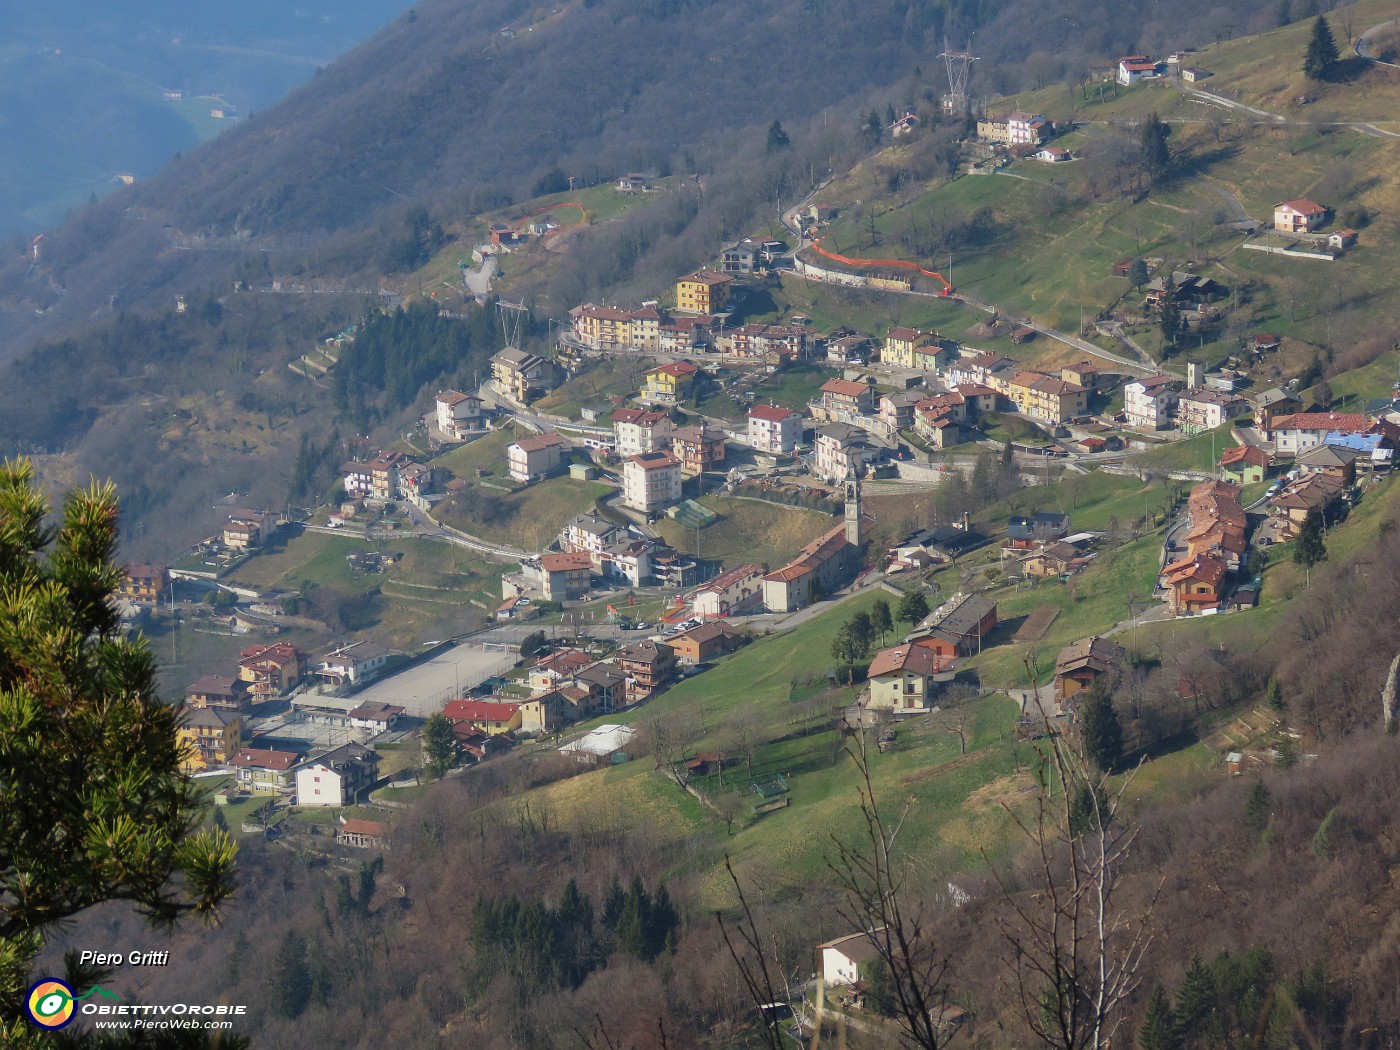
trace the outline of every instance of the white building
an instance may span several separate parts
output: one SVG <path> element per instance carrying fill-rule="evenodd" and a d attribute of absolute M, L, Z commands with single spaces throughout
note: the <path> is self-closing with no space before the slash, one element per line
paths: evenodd
<path fill-rule="evenodd" d="M 1173 385 L 1176 381 L 1172 377 L 1164 375 L 1154 375 L 1138 379 L 1126 385 L 1124 389 L 1124 410 L 1128 425 L 1142 429 L 1159 430 L 1169 428 L 1171 411 L 1178 404 L 1178 395 Z"/>
<path fill-rule="evenodd" d="M 560 536 L 560 543 L 564 550 L 589 554 L 595 568 L 601 571 L 604 560 L 604 552 L 612 545 L 627 536 L 627 530 L 621 526 L 603 519 L 595 514 L 586 513 L 577 516 L 568 522 Z"/>
<path fill-rule="evenodd" d="M 390 650 L 371 642 L 361 641 L 339 647 L 325 655 L 318 664 L 315 672 L 334 685 L 362 682 L 371 677 L 384 667 L 390 656 Z"/>
<path fill-rule="evenodd" d="M 438 392 L 435 400 L 437 429 L 450 438 L 459 439 L 468 433 L 480 429 L 482 418 L 481 407 L 483 402 L 477 396 L 452 390 Z"/>
<path fill-rule="evenodd" d="M 1007 121 L 1009 142 L 1013 145 L 1038 145 L 1047 137 L 1048 129 L 1053 126 L 1043 115 L 1018 112 L 1010 115 Z"/>
<path fill-rule="evenodd" d="M 1132 55 L 1121 58 L 1118 65 L 1117 78 L 1119 83 L 1124 86 L 1130 86 L 1145 78 L 1150 78 L 1158 75 L 1158 65 L 1146 55 Z"/>
<path fill-rule="evenodd" d="M 827 985 L 853 985 L 862 979 L 860 972 L 860 964 L 867 964 L 878 958 L 879 954 L 873 937 L 884 931 L 882 927 L 873 934 L 863 932 L 848 935 L 820 945 L 822 978 Z"/>
<path fill-rule="evenodd" d="M 628 457 L 643 453 L 670 450 L 672 427 L 669 415 L 661 411 L 638 409 L 621 409 L 613 413 L 612 420 L 616 437 L 616 452 L 621 457 Z"/>
<path fill-rule="evenodd" d="M 757 451 L 772 454 L 791 454 L 802 438 L 802 416 L 793 410 L 775 405 L 757 405 L 748 411 L 748 443 Z"/>
<path fill-rule="evenodd" d="M 648 513 L 679 501 L 682 495 L 681 461 L 669 452 L 657 451 L 637 454 L 626 460 L 623 466 L 623 500 L 626 505 L 636 510 Z"/>
<path fill-rule="evenodd" d="M 694 615 L 709 618 L 721 617 L 743 612 L 756 611 L 762 606 L 762 579 L 765 571 L 760 567 L 752 565 L 741 565 L 716 577 L 697 590 L 692 597 L 691 606 Z"/>
<path fill-rule="evenodd" d="M 850 470 L 858 472 L 865 462 L 878 458 L 880 450 L 869 443 L 867 433 L 859 427 L 845 423 L 831 423 L 817 430 L 815 441 L 816 471 L 819 476 L 829 479 L 845 478 Z"/>
<path fill-rule="evenodd" d="M 372 787 L 378 779 L 378 757 L 373 749 L 354 743 L 349 743 L 308 761 L 296 769 L 297 805 L 302 806 L 321 806 L 340 807 L 353 804 L 363 792 Z"/>
<path fill-rule="evenodd" d="M 1184 433 L 1194 434 L 1215 428 L 1230 420 L 1249 413 L 1250 405 L 1244 398 L 1233 394 L 1202 388 L 1194 388 L 1181 395 L 1177 410 L 1178 426 Z"/>
<path fill-rule="evenodd" d="M 1371 425 L 1370 420 L 1363 413 L 1342 413 L 1314 412 L 1279 416 L 1273 420 L 1268 432 L 1275 444 L 1277 454 L 1281 456 L 1297 455 L 1323 443 L 1328 434 L 1365 434 Z"/>

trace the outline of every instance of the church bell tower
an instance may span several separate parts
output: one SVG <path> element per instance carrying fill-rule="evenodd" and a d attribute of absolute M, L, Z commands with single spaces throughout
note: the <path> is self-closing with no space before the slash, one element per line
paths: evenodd
<path fill-rule="evenodd" d="M 861 482 L 856 472 L 854 456 L 848 460 L 847 476 L 844 483 L 845 535 L 848 542 L 854 546 L 860 546 L 862 539 L 861 514 Z"/>

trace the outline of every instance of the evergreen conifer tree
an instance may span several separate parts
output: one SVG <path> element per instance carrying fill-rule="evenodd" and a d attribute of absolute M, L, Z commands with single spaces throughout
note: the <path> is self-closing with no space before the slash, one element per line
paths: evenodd
<path fill-rule="evenodd" d="M 1305 56 L 1303 71 L 1310 80 L 1322 80 L 1331 75 L 1339 63 L 1340 57 L 1337 45 L 1325 16 L 1319 15 L 1314 22 L 1313 29 Z"/>
<path fill-rule="evenodd" d="M 1247 829 L 1257 836 L 1263 833 L 1269 822 L 1272 803 L 1271 794 L 1267 786 L 1261 781 L 1257 781 L 1252 788 L 1246 802 L 1244 823 Z"/>
<path fill-rule="evenodd" d="M 1308 511 L 1293 550 L 1293 561 L 1310 571 L 1311 567 L 1327 559 L 1328 555 L 1323 537 L 1323 525 L 1321 513 L 1316 507 Z"/>
<path fill-rule="evenodd" d="M 1107 686 L 1099 680 L 1084 693 L 1084 699 L 1079 709 L 1080 731 L 1086 757 L 1102 772 L 1110 772 L 1121 759 L 1123 747 L 1122 729 Z"/>
<path fill-rule="evenodd" d="M 457 740 L 451 724 L 440 711 L 426 718 L 422 729 L 421 742 L 424 772 L 429 779 L 434 780 L 440 779 L 456 762 L 458 758 Z"/>
<path fill-rule="evenodd" d="M 1163 173 L 1170 165 L 1170 152 L 1166 142 L 1171 133 L 1171 127 L 1161 120 L 1157 113 L 1153 112 L 1142 126 L 1140 134 L 1140 143 L 1143 165 L 1148 174 L 1155 177 Z"/>
<path fill-rule="evenodd" d="M 1199 955 L 1192 955 L 1176 998 L 1174 1011 L 1177 1029 L 1183 1045 L 1191 1045 L 1193 1039 L 1204 1034 L 1208 1019 L 1215 1008 L 1216 992 L 1214 980 L 1210 970 Z"/>
<path fill-rule="evenodd" d="M 113 563 L 118 541 L 118 504 L 112 485 L 96 483 L 69 494 L 56 526 L 49 524 L 51 508 L 27 459 L 0 464 L 0 645 L 0 1045 L 28 1045 L 33 1030 L 20 1014 L 30 960 L 40 952 L 47 932 L 112 899 L 128 901 L 155 925 L 170 926 L 189 913 L 212 920 L 231 892 L 235 849 L 224 833 L 200 830 L 208 802 L 202 789 L 180 769 L 186 756 L 176 736 L 180 708 L 160 702 L 156 687 L 156 660 L 143 636 L 123 633 L 114 599 L 124 573 Z M 83 975 L 71 970 L 75 991 L 85 991 Z"/>
<path fill-rule="evenodd" d="M 1180 1045 L 1170 1000 L 1160 983 L 1154 989 L 1149 999 L 1143 1022 L 1138 1032 L 1137 1042 L 1138 1050 L 1176 1050 Z"/>
<path fill-rule="evenodd" d="M 295 1018 L 303 1012 L 309 1002 L 312 991 L 312 976 L 307 960 L 305 939 L 294 930 L 289 930 L 283 937 L 274 961 L 274 981 L 277 1009 L 282 1016 L 289 1019 Z"/>
<path fill-rule="evenodd" d="M 880 598 L 872 605 L 870 616 L 872 624 L 875 630 L 880 636 L 882 646 L 886 637 L 893 629 L 893 619 L 890 606 L 887 600 Z"/>

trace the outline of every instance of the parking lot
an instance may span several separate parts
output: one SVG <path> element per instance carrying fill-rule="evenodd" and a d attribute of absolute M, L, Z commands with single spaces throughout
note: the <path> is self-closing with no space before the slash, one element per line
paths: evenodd
<path fill-rule="evenodd" d="M 409 716 L 421 718 L 440 711 L 453 697 L 471 689 L 493 676 L 510 670 L 517 662 L 517 653 L 484 648 L 482 642 L 472 641 L 459 644 L 428 661 L 387 677 L 349 698 L 353 706 L 363 703 L 383 703 L 401 706 Z"/>

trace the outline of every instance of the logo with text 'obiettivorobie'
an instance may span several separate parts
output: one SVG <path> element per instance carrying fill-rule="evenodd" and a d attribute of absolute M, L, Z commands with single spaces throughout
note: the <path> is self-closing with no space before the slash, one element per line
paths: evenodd
<path fill-rule="evenodd" d="M 26 1014 L 31 1023 L 42 1029 L 56 1030 L 64 1027 L 72 1021 L 76 1013 L 76 1003 L 91 996 L 96 996 L 118 1002 L 121 997 L 101 987 L 94 987 L 78 997 L 67 983 L 59 979 L 47 978 L 35 983 L 30 989 L 26 1001 Z"/>

